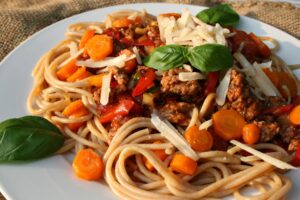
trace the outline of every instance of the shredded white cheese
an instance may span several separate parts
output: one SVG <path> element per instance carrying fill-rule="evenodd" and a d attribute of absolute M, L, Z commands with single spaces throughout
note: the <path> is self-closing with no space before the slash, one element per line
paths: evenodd
<path fill-rule="evenodd" d="M 281 95 L 280 93 L 271 81 L 265 74 L 262 70 L 260 66 L 259 66 L 255 63 L 252 65 L 241 53 L 237 52 L 233 55 L 236 59 L 241 65 L 245 70 L 246 75 L 252 78 L 258 88 L 262 91 L 265 96 L 277 96 L 281 97 Z"/>
<path fill-rule="evenodd" d="M 231 76 L 231 69 L 229 69 L 226 73 L 224 77 L 220 83 L 217 89 L 216 90 L 216 103 L 220 106 L 224 105 L 224 103 L 225 103 L 228 90 L 230 82 Z"/>
<path fill-rule="evenodd" d="M 138 50 L 136 46 L 134 46 L 133 49 L 133 53 L 135 54 L 136 58 L 138 64 L 141 65 L 142 64 L 142 60 Z"/>
<path fill-rule="evenodd" d="M 180 72 L 178 75 L 179 80 L 182 81 L 186 81 L 199 80 L 206 79 L 206 76 L 198 72 Z"/>
<path fill-rule="evenodd" d="M 204 122 L 201 124 L 200 123 L 199 130 L 201 130 L 205 129 L 206 130 L 213 125 L 213 122 L 211 118 L 210 120 L 208 120 Z"/>
<path fill-rule="evenodd" d="M 70 51 L 70 53 L 71 57 L 75 56 L 78 51 L 78 47 L 76 43 L 74 41 L 70 42 L 67 46 L 69 47 Z"/>
<path fill-rule="evenodd" d="M 277 168 L 284 169 L 297 169 L 297 168 L 289 164 L 271 156 L 267 154 L 261 152 L 249 146 L 235 140 L 231 140 L 230 143 L 231 143 L 246 151 L 259 158 L 277 167 Z"/>
<path fill-rule="evenodd" d="M 120 68 L 125 66 L 125 62 L 132 59 L 136 57 L 135 54 L 129 55 L 131 56 L 127 56 L 125 54 L 115 57 L 107 57 L 104 59 L 100 61 L 95 61 L 91 59 L 85 60 L 81 60 L 76 63 L 79 66 L 83 66 L 91 68 L 101 68 L 109 66 L 113 66 L 120 67 Z"/>
<path fill-rule="evenodd" d="M 109 101 L 110 89 L 111 77 L 111 73 L 107 73 L 109 74 L 103 76 L 102 81 L 101 91 L 100 98 L 100 104 L 105 105 L 107 105 Z"/>
<path fill-rule="evenodd" d="M 196 152 L 192 149 L 183 137 L 172 124 L 165 119 L 161 119 L 157 114 L 153 113 L 151 116 L 151 121 L 156 128 L 157 130 L 161 132 L 162 136 L 166 137 L 169 141 L 185 155 L 196 161 L 198 160 L 198 156 Z"/>
<path fill-rule="evenodd" d="M 222 28 L 218 23 L 214 26 L 205 23 L 193 16 L 191 14 L 188 9 L 183 9 L 182 13 L 180 18 L 176 19 L 172 16 L 168 17 L 161 15 L 157 17 L 160 33 L 161 40 L 169 44 L 176 44 L 193 46 L 198 46 L 202 44 L 209 43 L 215 43 L 223 45 L 227 45 L 226 38 L 230 32 L 228 29 Z"/>
<path fill-rule="evenodd" d="M 98 26 L 94 25 L 91 25 L 87 28 L 90 29 L 95 30 L 95 33 L 100 34 L 104 33 L 103 32 L 103 29 Z"/>
<path fill-rule="evenodd" d="M 60 64 L 57 68 L 58 69 L 59 69 L 64 66 L 72 60 L 75 59 L 83 53 L 84 49 L 80 49 L 82 50 L 77 51 L 77 53 L 76 53 L 72 56 L 71 56 L 66 60 Z M 78 66 L 80 66 L 79 64 Z"/>
<path fill-rule="evenodd" d="M 187 64 L 183 64 L 183 68 L 188 71 L 191 72 L 193 72 L 193 70 L 191 66 Z"/>

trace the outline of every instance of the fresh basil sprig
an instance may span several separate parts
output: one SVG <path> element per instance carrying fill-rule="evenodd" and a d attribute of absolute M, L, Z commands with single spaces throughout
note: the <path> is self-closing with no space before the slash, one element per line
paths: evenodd
<path fill-rule="evenodd" d="M 232 26 L 236 25 L 239 21 L 239 15 L 227 4 L 221 4 L 211 8 L 203 10 L 196 15 L 197 18 L 206 23 L 210 24 L 214 24 L 218 23 L 222 26 Z"/>
<path fill-rule="evenodd" d="M 54 153 L 63 145 L 64 141 L 64 137 L 56 126 L 51 123 L 47 120 L 41 117 L 35 116 L 25 116 L 25 117 L 9 119 L 0 123 L 0 161 L 23 161 L 36 159 L 43 158 L 50 155 Z"/>
<path fill-rule="evenodd" d="M 179 45 L 165 45 L 167 46 L 162 46 L 155 49 L 149 56 L 144 59 L 144 64 L 147 66 L 160 70 L 166 70 L 177 67 L 181 66 L 185 63 L 187 62 L 187 57 L 188 49 L 183 46 Z"/>
<path fill-rule="evenodd" d="M 230 68 L 233 64 L 233 58 L 228 48 L 222 45 L 216 44 L 206 44 L 204 45 L 198 46 L 190 50 L 186 47 L 178 45 L 168 45 L 155 49 L 149 56 L 145 58 L 144 63 L 146 66 L 154 68 L 160 70 L 166 70 L 182 66 L 184 63 L 191 62 L 192 66 L 198 69 L 203 72 L 207 72 L 216 71 L 223 69 Z"/>
<path fill-rule="evenodd" d="M 233 64 L 233 58 L 229 50 L 229 49 L 222 45 L 216 44 L 206 44 L 204 45 L 198 46 L 192 49 L 188 55 L 188 59 L 192 66 L 198 69 L 203 72 L 208 72 L 221 70 L 226 68 L 230 68 Z"/>

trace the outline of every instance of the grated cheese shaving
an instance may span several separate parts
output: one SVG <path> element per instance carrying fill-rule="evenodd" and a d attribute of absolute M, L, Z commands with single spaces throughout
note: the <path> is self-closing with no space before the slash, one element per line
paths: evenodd
<path fill-rule="evenodd" d="M 59 69 L 64 66 L 72 60 L 75 59 L 83 53 L 84 49 L 79 50 L 76 54 L 75 54 L 72 56 L 71 56 L 63 62 L 56 68 Z M 76 63 L 79 67 L 81 65 L 79 65 Z"/>
<path fill-rule="evenodd" d="M 205 23 L 193 16 L 191 14 L 188 9 L 183 9 L 182 13 L 180 18 L 176 19 L 172 15 L 171 17 L 159 16 L 157 18 L 158 23 L 160 32 L 160 36 L 162 41 L 166 42 L 166 44 L 176 44 L 193 46 L 198 46 L 207 43 L 215 43 L 223 45 L 227 45 L 226 39 L 229 35 L 230 31 L 228 29 L 222 28 L 218 23 L 214 26 Z"/>
<path fill-rule="evenodd" d="M 196 152 L 193 150 L 191 148 L 184 138 L 183 137 L 172 124 L 165 119 L 161 119 L 157 114 L 153 113 L 151 116 L 151 121 L 156 128 L 161 132 L 162 136 L 166 137 L 169 141 L 185 155 L 196 161 L 198 160 L 198 156 Z"/>
<path fill-rule="evenodd" d="M 220 106 L 224 105 L 225 101 L 226 101 L 226 97 L 228 90 L 230 82 L 231 76 L 231 69 L 229 69 L 226 73 L 224 77 L 220 83 L 217 89 L 216 90 L 216 103 Z"/>
<path fill-rule="evenodd" d="M 69 47 L 70 51 L 70 53 L 71 57 L 75 56 L 78 51 L 78 47 L 76 43 L 74 41 L 70 42 L 67 46 Z"/>
<path fill-rule="evenodd" d="M 206 79 L 206 76 L 198 72 L 180 72 L 178 75 L 180 81 L 186 81 L 199 80 Z"/>
<path fill-rule="evenodd" d="M 269 163 L 278 168 L 283 169 L 297 169 L 297 168 L 289 164 L 271 156 L 267 154 L 261 152 L 249 146 L 235 140 L 231 140 L 230 143 L 231 143 L 246 151 L 259 158 Z"/>
<path fill-rule="evenodd" d="M 142 64 L 142 60 L 138 50 L 137 47 L 135 47 L 134 45 L 133 50 L 134 55 L 135 53 L 136 59 L 139 65 L 140 64 L 141 65 Z"/>
<path fill-rule="evenodd" d="M 183 68 L 188 71 L 191 72 L 193 72 L 193 70 L 191 66 L 187 64 L 183 64 Z"/>
<path fill-rule="evenodd" d="M 135 54 L 129 55 L 131 56 L 127 56 L 124 54 L 116 57 L 107 57 L 104 59 L 100 61 L 95 61 L 91 59 L 85 60 L 81 60 L 76 62 L 77 65 L 79 66 L 83 66 L 93 68 L 101 68 L 109 66 L 115 66 L 120 68 L 125 66 L 125 62 L 136 57 Z"/>
<path fill-rule="evenodd" d="M 211 118 L 210 120 L 208 120 L 204 122 L 201 124 L 200 123 L 199 130 L 201 130 L 205 129 L 206 130 L 213 125 L 213 122 Z"/>
<path fill-rule="evenodd" d="M 102 81 L 101 91 L 100 98 L 100 104 L 105 105 L 107 105 L 109 101 L 110 89 L 111 77 L 111 73 L 107 73 L 109 74 L 103 76 Z"/>

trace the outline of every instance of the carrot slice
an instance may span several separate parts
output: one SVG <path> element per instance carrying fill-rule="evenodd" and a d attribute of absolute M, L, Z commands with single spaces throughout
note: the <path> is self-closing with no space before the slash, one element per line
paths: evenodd
<path fill-rule="evenodd" d="M 164 161 L 167 157 L 168 156 L 165 152 L 165 150 L 161 149 L 152 149 L 154 150 L 150 150 L 161 160 Z M 146 159 L 144 160 L 146 168 L 150 171 L 154 171 L 154 167 L 150 162 L 150 161 Z M 161 141 L 157 141 L 153 142 L 153 144 L 160 144 L 163 142 Z"/>
<path fill-rule="evenodd" d="M 77 176 L 83 179 L 88 180 L 96 180 L 100 179 L 103 175 L 104 171 L 104 165 L 103 161 L 100 156 L 91 149 L 84 149 L 79 151 L 76 155 L 72 165 L 75 172 Z"/>
<path fill-rule="evenodd" d="M 62 113 L 65 116 L 70 117 L 74 117 L 76 118 L 87 115 L 89 114 L 88 108 L 87 110 L 81 100 L 78 100 L 71 103 L 66 107 Z M 75 123 L 68 123 L 67 125 L 69 129 L 73 131 L 77 131 L 79 128 L 85 124 L 85 122 L 77 122 Z"/>
<path fill-rule="evenodd" d="M 296 106 L 291 112 L 290 111 L 289 118 L 292 124 L 296 125 L 300 125 L 300 105 Z"/>
<path fill-rule="evenodd" d="M 247 144 L 253 145 L 254 144 L 258 142 L 260 137 L 260 129 L 257 125 L 252 123 L 253 124 L 248 124 L 243 127 L 243 141 Z"/>
<path fill-rule="evenodd" d="M 86 71 L 86 68 L 85 67 L 81 67 L 77 69 L 77 71 L 67 78 L 67 82 L 73 82 L 81 80 L 90 76 L 91 74 L 90 72 Z"/>
<path fill-rule="evenodd" d="M 199 128 L 195 125 L 188 128 L 188 129 L 185 134 L 184 133 L 185 138 L 192 148 L 197 151 L 204 152 L 202 151 L 207 151 L 211 149 L 213 144 L 213 138 L 210 132 L 209 132 L 205 130 L 199 130 Z"/>
<path fill-rule="evenodd" d="M 113 41 L 112 37 L 105 35 L 96 35 L 93 37 L 86 43 L 85 48 L 86 49 L 89 56 L 95 61 L 102 60 L 113 52 Z"/>
<path fill-rule="evenodd" d="M 57 71 L 56 74 L 59 80 L 64 81 L 74 73 L 77 71 L 78 67 L 77 65 L 76 67 L 76 59 L 72 59 L 72 60 Z"/>
<path fill-rule="evenodd" d="M 284 97 L 287 99 L 288 98 L 288 94 L 286 90 L 281 86 L 283 86 L 285 85 L 288 89 L 291 96 L 292 97 L 296 96 L 297 94 L 297 85 L 294 79 L 285 72 L 278 72 L 279 76 L 280 82 L 278 89 L 279 91 L 282 95 Z"/>
<path fill-rule="evenodd" d="M 123 28 L 128 27 L 134 23 L 134 21 L 129 19 L 126 17 L 118 19 L 114 21 L 113 20 L 112 27 L 119 28 Z"/>
<path fill-rule="evenodd" d="M 82 37 L 79 44 L 79 49 L 80 49 L 84 48 L 86 44 L 88 41 L 89 40 L 95 35 L 95 31 L 93 30 L 87 30 Z"/>
<path fill-rule="evenodd" d="M 125 72 L 129 73 L 133 72 L 136 68 L 137 66 L 137 62 L 135 58 L 132 59 L 125 62 L 125 66 L 122 68 L 126 71 Z M 125 49 L 119 52 L 121 53 L 118 54 L 123 55 L 130 56 L 134 53 L 133 52 L 127 49 Z"/>
<path fill-rule="evenodd" d="M 244 126 L 246 123 L 244 119 L 238 112 L 234 110 L 223 109 L 218 111 L 212 116 L 214 130 L 220 137 L 226 141 L 233 139 L 238 139 L 242 137 L 242 130 Z"/>
<path fill-rule="evenodd" d="M 181 14 L 177 13 L 163 13 L 158 16 L 167 17 L 175 17 L 173 18 L 177 19 L 181 17 Z"/>
<path fill-rule="evenodd" d="M 101 87 L 102 85 L 102 79 L 105 74 L 106 76 L 106 73 L 99 73 L 101 74 L 91 76 L 89 77 L 88 82 L 90 86 Z"/>
<path fill-rule="evenodd" d="M 271 72 L 269 68 L 264 68 L 262 69 L 264 72 L 272 82 L 277 89 L 280 84 L 280 78 L 278 72 L 272 71 Z"/>
<path fill-rule="evenodd" d="M 190 158 L 182 154 L 175 154 L 170 164 L 170 167 L 173 171 L 188 175 L 192 175 L 196 172 L 197 166 L 197 162 Z"/>

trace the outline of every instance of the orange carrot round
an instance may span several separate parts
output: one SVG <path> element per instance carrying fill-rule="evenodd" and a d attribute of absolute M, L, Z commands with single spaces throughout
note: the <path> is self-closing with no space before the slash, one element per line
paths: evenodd
<path fill-rule="evenodd" d="M 68 76 L 69 77 L 78 70 L 78 66 L 76 66 L 76 59 L 73 59 L 65 65 L 56 72 L 56 74 L 59 80 L 63 81 L 67 80 Z"/>
<path fill-rule="evenodd" d="M 290 112 L 289 117 L 290 120 L 292 124 L 296 125 L 300 125 L 300 105 L 299 105 L 295 107 L 294 107 L 292 111 Z"/>
<path fill-rule="evenodd" d="M 190 158 L 182 154 L 178 154 L 180 153 L 176 154 L 175 154 L 170 164 L 170 167 L 173 171 L 188 175 L 192 175 L 196 172 L 197 166 L 197 162 Z"/>
<path fill-rule="evenodd" d="M 95 31 L 93 30 L 87 30 L 82 37 L 79 44 L 79 49 L 85 48 L 84 47 L 88 41 L 90 39 L 95 35 Z"/>
<path fill-rule="evenodd" d="M 105 35 L 96 35 L 93 37 L 86 43 L 85 48 L 86 49 L 88 54 L 92 59 L 96 61 L 101 60 L 108 56 L 109 55 L 113 52 L 113 41 L 112 37 Z"/>
<path fill-rule="evenodd" d="M 77 69 L 76 72 L 75 72 L 70 76 L 67 78 L 67 82 L 73 82 L 81 80 L 90 76 L 91 74 L 91 73 L 87 71 L 85 67 L 81 67 Z"/>
<path fill-rule="evenodd" d="M 252 123 L 253 124 L 248 124 L 243 127 L 243 141 L 247 144 L 253 145 L 254 144 L 258 142 L 260 137 L 260 129 L 256 124 Z"/>
<path fill-rule="evenodd" d="M 150 150 L 162 161 L 164 161 L 167 157 L 168 155 L 166 154 L 164 149 L 152 149 L 154 150 Z M 154 166 L 151 164 L 149 160 L 145 159 L 145 162 L 144 160 L 146 168 L 150 171 L 153 171 L 154 170 Z M 163 142 L 161 141 L 157 141 L 153 142 L 153 144 L 160 144 Z"/>
<path fill-rule="evenodd" d="M 221 110 L 220 110 L 215 113 L 214 114 L 212 118 L 213 120 L 213 124 L 214 130 L 220 137 L 226 141 L 233 139 L 238 139 L 242 137 L 242 130 L 244 126 L 246 123 L 244 119 L 238 112 L 234 110 L 223 109 Z"/>
<path fill-rule="evenodd" d="M 79 151 L 76 155 L 72 165 L 75 172 L 77 176 L 83 179 L 88 180 L 96 180 L 100 179 L 103 175 L 104 169 L 104 164 L 100 156 L 91 149 L 84 149 Z"/>
<path fill-rule="evenodd" d="M 134 23 L 134 21 L 129 19 L 126 17 L 118 19 L 114 21 L 113 20 L 112 26 L 116 28 L 123 28 L 128 27 Z"/>
<path fill-rule="evenodd" d="M 188 129 L 185 134 L 184 133 L 185 138 L 192 148 L 193 149 L 200 152 L 207 151 L 211 149 L 213 144 L 213 137 L 212 137 L 211 133 L 206 130 L 199 130 L 199 128 L 195 125 L 188 128 Z"/>
<path fill-rule="evenodd" d="M 128 73 L 129 73 L 133 72 L 136 68 L 137 66 L 137 62 L 135 58 L 132 59 L 125 62 L 125 66 L 122 68 Z M 129 50 L 127 49 L 125 49 L 119 52 L 121 53 L 118 54 L 122 55 L 131 56 L 133 53 Z"/>

